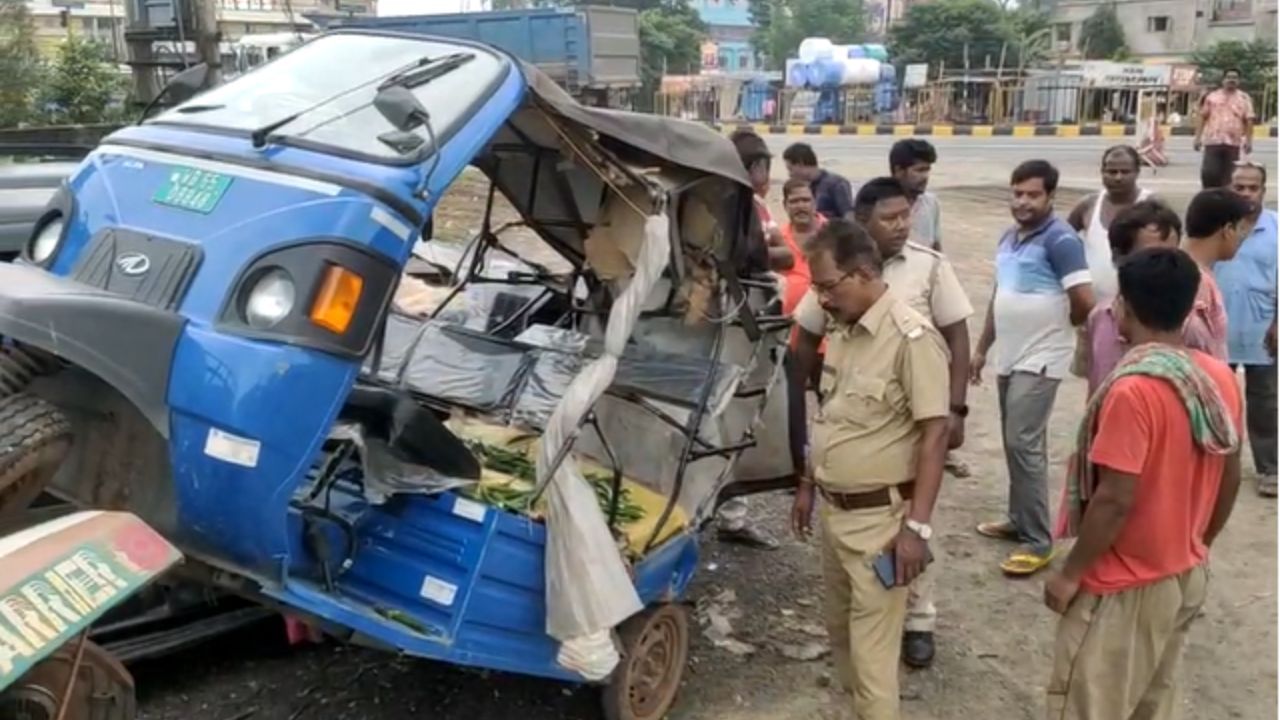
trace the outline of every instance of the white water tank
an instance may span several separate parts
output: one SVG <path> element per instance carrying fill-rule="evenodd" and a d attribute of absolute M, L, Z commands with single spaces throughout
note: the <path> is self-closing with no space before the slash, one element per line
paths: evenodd
<path fill-rule="evenodd" d="M 828 59 L 832 57 L 834 52 L 834 47 L 832 43 L 829 39 L 820 37 L 809 37 L 802 40 L 799 46 L 798 53 L 798 58 L 805 63 L 811 63 L 820 59 Z"/>
<path fill-rule="evenodd" d="M 841 85 L 846 86 L 874 85 L 880 80 L 881 72 L 881 63 L 877 60 L 866 58 L 848 58 L 842 61 L 843 66 L 841 80 Z"/>

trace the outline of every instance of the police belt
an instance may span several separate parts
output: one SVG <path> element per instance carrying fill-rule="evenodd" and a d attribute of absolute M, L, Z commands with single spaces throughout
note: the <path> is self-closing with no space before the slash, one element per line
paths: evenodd
<path fill-rule="evenodd" d="M 821 494 L 832 506 L 845 511 L 889 506 L 893 504 L 892 487 L 883 487 L 865 492 L 847 493 L 835 492 L 819 486 Z M 914 481 L 909 481 L 895 486 L 903 500 L 911 500 L 914 493 Z"/>

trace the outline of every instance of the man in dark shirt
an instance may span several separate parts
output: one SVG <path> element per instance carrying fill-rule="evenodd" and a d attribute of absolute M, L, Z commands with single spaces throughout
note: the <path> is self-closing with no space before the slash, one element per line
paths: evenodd
<path fill-rule="evenodd" d="M 842 176 L 819 168 L 816 155 L 812 147 L 805 143 L 795 143 L 787 148 L 782 155 L 791 178 L 809 181 L 815 200 L 817 212 L 828 219 L 853 219 L 853 195 L 849 181 Z"/>

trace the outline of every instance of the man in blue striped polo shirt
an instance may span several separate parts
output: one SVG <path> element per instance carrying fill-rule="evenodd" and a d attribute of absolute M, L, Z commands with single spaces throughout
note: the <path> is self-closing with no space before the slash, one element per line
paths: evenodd
<path fill-rule="evenodd" d="M 1053 203 L 1059 172 L 1045 160 L 1024 161 L 1012 174 L 1011 212 L 1016 224 L 1001 237 L 996 258 L 996 285 L 984 328 L 971 364 L 972 381 L 977 385 L 993 344 L 1005 454 L 1009 476 L 1008 518 L 978 525 L 980 535 L 1019 543 L 1019 547 L 1000 565 L 1009 575 L 1030 575 L 1050 564 L 1053 548 L 1048 497 L 1047 426 L 1059 384 L 1071 365 L 1076 337 L 1074 328 L 1085 322 L 1095 302 L 1083 243 L 1070 224 L 1054 216 Z"/>

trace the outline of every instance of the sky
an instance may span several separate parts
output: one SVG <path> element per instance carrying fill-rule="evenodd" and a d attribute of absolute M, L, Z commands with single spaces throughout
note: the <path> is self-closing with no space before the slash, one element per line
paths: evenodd
<path fill-rule="evenodd" d="M 482 10 L 482 0 L 377 0 L 377 15 L 384 16 L 452 13 Z"/>

